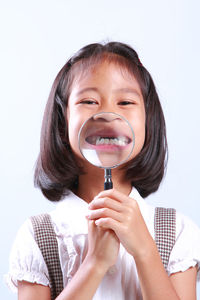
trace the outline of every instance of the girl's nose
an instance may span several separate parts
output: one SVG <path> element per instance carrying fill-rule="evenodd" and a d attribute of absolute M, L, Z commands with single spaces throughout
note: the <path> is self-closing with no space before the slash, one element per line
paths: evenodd
<path fill-rule="evenodd" d="M 119 120 L 121 119 L 119 115 L 115 113 L 109 112 L 103 112 L 101 113 L 96 114 L 93 116 L 93 120 L 95 121 L 99 120 L 97 121 L 104 121 L 111 122 L 115 120 Z"/>

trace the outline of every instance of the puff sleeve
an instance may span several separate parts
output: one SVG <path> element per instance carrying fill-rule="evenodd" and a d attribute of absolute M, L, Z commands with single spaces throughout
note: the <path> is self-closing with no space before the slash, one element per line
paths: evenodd
<path fill-rule="evenodd" d="M 178 272 L 183 272 L 190 268 L 197 265 L 198 269 L 198 275 L 197 279 L 200 280 L 200 230 L 196 224 L 191 220 L 187 217 L 177 212 L 176 225 L 176 241 L 171 253 L 167 270 L 169 275 Z"/>
<path fill-rule="evenodd" d="M 49 285 L 48 271 L 42 255 L 34 238 L 32 224 L 29 218 L 21 227 L 18 232 L 12 247 L 9 263 L 9 273 L 5 275 L 5 279 L 8 286 L 15 292 L 17 291 L 17 281 L 21 281 L 24 280 L 32 283 L 36 283 L 47 286 Z"/>

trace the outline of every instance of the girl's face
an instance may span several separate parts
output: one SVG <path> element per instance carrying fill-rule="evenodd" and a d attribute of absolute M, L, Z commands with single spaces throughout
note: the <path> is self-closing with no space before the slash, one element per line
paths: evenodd
<path fill-rule="evenodd" d="M 121 115 L 129 121 L 133 128 L 135 135 L 135 144 L 133 152 L 130 158 L 131 159 L 137 155 L 141 150 L 144 144 L 145 136 L 145 109 L 142 94 L 138 83 L 133 74 L 130 74 L 127 70 L 123 70 L 122 67 L 111 62 L 105 61 L 96 65 L 87 72 L 86 72 L 78 78 L 75 78 L 71 87 L 71 92 L 68 101 L 67 113 L 68 131 L 70 145 L 77 158 L 82 158 L 78 144 L 78 133 L 83 123 L 94 114 L 102 112 L 113 112 Z"/>

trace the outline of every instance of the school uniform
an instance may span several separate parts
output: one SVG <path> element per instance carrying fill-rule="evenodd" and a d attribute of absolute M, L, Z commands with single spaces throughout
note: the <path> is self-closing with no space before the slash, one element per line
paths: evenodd
<path fill-rule="evenodd" d="M 57 240 L 60 265 L 63 277 L 63 286 L 65 287 L 75 274 L 87 253 L 87 231 L 88 233 L 87 221 L 85 217 L 88 211 L 88 204 L 83 200 L 71 192 L 71 193 L 58 203 L 56 209 L 49 213 L 52 221 Z M 19 230 L 13 245 L 10 257 L 10 268 L 9 272 L 6 276 L 7 283 L 13 291 L 17 291 L 17 280 L 22 280 L 47 286 L 50 284 L 47 266 L 39 248 L 35 240 L 32 223 L 29 218 Z M 140 284 L 134 259 L 125 249 L 121 244 L 116 264 L 108 270 L 98 288 L 93 298 L 95 300 L 111 300 L 115 299 L 120 300 L 125 300 L 142 299 Z M 168 275 L 185 270 L 198 264 L 198 281 L 200 278 L 200 229 L 187 217 L 177 212 L 176 217 L 176 226 L 175 243 L 172 249 L 166 269 Z M 155 232 L 154 228 L 155 224 L 155 207 L 146 203 L 134 187 L 129 196 L 135 199 L 138 204 L 149 231 L 155 240 Z"/>

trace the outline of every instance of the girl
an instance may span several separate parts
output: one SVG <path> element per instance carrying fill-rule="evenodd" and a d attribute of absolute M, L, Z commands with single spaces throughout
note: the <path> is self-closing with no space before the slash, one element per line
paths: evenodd
<path fill-rule="evenodd" d="M 59 257 L 64 286 L 63 291 L 57 296 L 56 300 L 87 300 L 91 299 L 100 300 L 167 299 L 196 299 L 196 285 L 197 273 L 200 266 L 200 230 L 184 216 L 177 214 L 175 243 L 165 270 L 155 242 L 154 221 L 154 208 L 146 204 L 143 199 L 157 190 L 164 175 L 167 147 L 164 117 L 152 78 L 140 61 L 136 52 L 129 46 L 115 41 L 104 45 L 92 44 L 84 47 L 67 62 L 58 74 L 54 82 L 46 108 L 43 121 L 40 152 L 35 172 L 35 183 L 50 201 L 59 201 L 56 210 L 50 213 L 58 245 Z M 124 165 L 112 170 L 114 189 L 102 191 L 103 171 L 87 162 L 82 156 L 78 146 L 78 133 L 83 123 L 90 117 L 98 112 L 113 112 L 121 115 L 127 119 L 133 127 L 135 135 L 135 146 L 132 155 Z M 9 278 L 11 284 L 18 288 L 18 296 L 20 300 L 47 300 L 51 299 L 47 266 L 34 238 L 32 223 L 29 218 L 19 231 L 12 251 Z"/>

